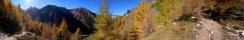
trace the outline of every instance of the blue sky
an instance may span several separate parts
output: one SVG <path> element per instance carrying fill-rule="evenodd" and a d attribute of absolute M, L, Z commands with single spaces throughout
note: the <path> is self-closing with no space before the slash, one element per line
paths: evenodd
<path fill-rule="evenodd" d="M 93 12 L 98 13 L 99 8 L 100 6 L 100 2 L 101 4 L 100 0 L 11 0 L 12 3 L 16 5 L 20 4 L 22 9 L 24 9 L 24 10 L 31 7 L 36 7 L 40 9 L 41 8 L 47 5 L 54 5 L 67 8 L 67 9 L 71 9 L 75 8 L 82 7 L 86 8 L 92 11 Z M 123 14 L 127 12 L 127 10 L 128 10 L 136 7 L 140 2 L 140 0 L 107 0 L 109 9 L 112 14 L 113 12 L 113 15 L 125 15 Z"/>

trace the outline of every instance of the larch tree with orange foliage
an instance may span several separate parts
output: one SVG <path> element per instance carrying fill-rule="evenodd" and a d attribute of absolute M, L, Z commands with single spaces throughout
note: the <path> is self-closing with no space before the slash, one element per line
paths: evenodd
<path fill-rule="evenodd" d="M 141 38 L 145 35 L 144 30 L 144 26 L 142 26 L 142 22 L 146 20 L 146 18 L 149 8 L 150 8 L 149 5 L 142 1 L 136 8 L 135 12 L 133 13 L 132 20 L 133 22 L 131 26 L 130 32 L 131 33 L 127 35 L 129 35 L 128 40 L 139 40 L 139 38 Z"/>
<path fill-rule="evenodd" d="M 81 40 L 80 36 L 81 38 L 81 35 L 80 28 L 77 28 L 76 32 L 74 34 L 71 39 L 72 40 Z"/>
<path fill-rule="evenodd" d="M 68 26 L 65 20 L 63 19 L 61 24 L 58 26 L 60 27 L 59 30 L 62 37 L 60 38 L 64 40 L 69 40 L 70 39 L 67 27 L 68 27 Z"/>
<path fill-rule="evenodd" d="M 22 25 L 20 18 L 21 19 L 22 19 L 22 15 L 21 17 L 22 12 L 21 12 L 20 8 L 18 8 L 11 4 L 10 0 L 0 0 L 0 21 L 1 19 L 0 23 L 1 27 L 0 25 L 0 30 L 4 33 L 11 34 L 11 35 L 16 33 L 16 32 L 20 30 L 20 28 Z"/>
<path fill-rule="evenodd" d="M 111 14 L 110 14 L 108 9 L 106 0 L 101 0 L 101 4 L 99 12 L 95 18 L 95 21 L 94 26 L 96 30 L 94 34 L 91 36 L 90 35 L 90 40 L 101 40 L 106 38 L 103 36 L 107 35 L 107 30 L 111 23 L 110 20 L 111 22 Z"/>

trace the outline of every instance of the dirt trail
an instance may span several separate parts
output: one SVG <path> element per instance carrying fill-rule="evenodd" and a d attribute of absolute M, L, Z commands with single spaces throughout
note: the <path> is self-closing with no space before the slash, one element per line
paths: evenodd
<path fill-rule="evenodd" d="M 222 27 L 224 26 L 222 26 L 218 23 L 212 20 L 204 19 L 205 18 L 201 19 L 201 22 L 200 22 L 204 28 L 202 30 L 198 31 L 197 30 L 196 36 L 196 40 L 223 40 L 223 36 L 224 38 L 223 33 L 222 31 L 223 31 Z"/>

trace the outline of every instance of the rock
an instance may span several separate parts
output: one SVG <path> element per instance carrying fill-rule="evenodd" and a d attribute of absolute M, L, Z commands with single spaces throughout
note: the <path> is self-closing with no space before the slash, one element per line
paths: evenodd
<path fill-rule="evenodd" d="M 241 36 L 244 37 L 244 30 L 235 30 L 236 33 Z"/>
<path fill-rule="evenodd" d="M 192 16 L 191 18 L 194 19 L 196 18 Z"/>

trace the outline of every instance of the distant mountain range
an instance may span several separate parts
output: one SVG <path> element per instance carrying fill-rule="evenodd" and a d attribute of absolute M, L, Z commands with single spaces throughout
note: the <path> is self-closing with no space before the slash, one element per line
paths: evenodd
<path fill-rule="evenodd" d="M 80 28 L 83 34 L 88 34 L 92 33 L 94 29 L 93 28 L 94 19 L 92 18 L 94 18 L 96 14 L 87 9 L 83 8 L 67 9 L 63 7 L 59 7 L 54 5 L 48 5 L 40 9 L 33 7 L 30 8 L 26 10 L 26 13 L 30 14 L 33 19 L 34 20 L 38 20 L 44 23 L 51 24 L 51 25 L 55 24 L 59 25 L 63 19 L 67 21 L 66 22 L 68 26 L 68 30 L 71 32 L 75 32 L 77 28 Z"/>

